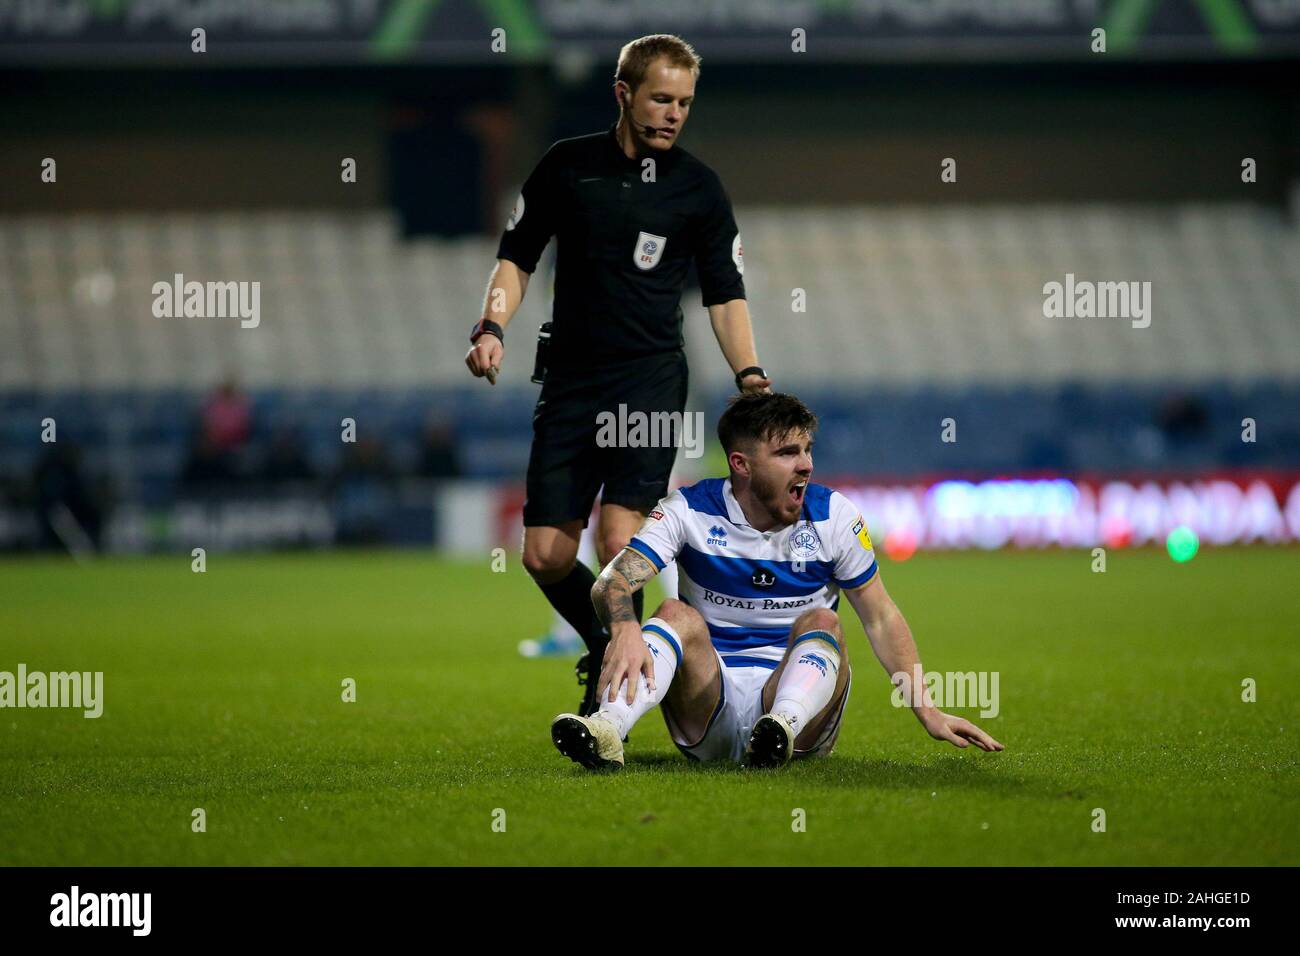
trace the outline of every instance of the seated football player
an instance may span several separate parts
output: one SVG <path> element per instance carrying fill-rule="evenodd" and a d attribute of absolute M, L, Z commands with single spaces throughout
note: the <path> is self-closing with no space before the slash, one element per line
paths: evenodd
<path fill-rule="evenodd" d="M 851 684 L 848 652 L 837 614 L 840 592 L 845 593 L 863 625 L 874 652 L 925 729 L 935 739 L 996 752 L 1004 747 L 973 723 L 934 708 L 924 684 L 913 687 L 910 675 L 923 673 L 909 626 L 883 586 L 865 521 L 848 499 L 827 487 L 810 483 L 816 416 L 793 395 L 762 393 L 735 397 L 719 421 L 718 430 L 731 475 L 680 488 L 660 501 L 629 545 L 606 566 L 591 591 L 595 608 L 611 635 L 598 682 L 600 709 L 589 717 L 563 713 L 552 721 L 552 740 L 561 753 L 589 769 L 619 769 L 624 763 L 623 741 L 636 720 L 658 704 L 674 742 L 689 757 L 777 768 L 793 758 L 828 755 L 836 743 Z M 639 624 L 631 596 L 670 561 L 679 567 L 679 599 L 665 601 L 645 624 Z"/>

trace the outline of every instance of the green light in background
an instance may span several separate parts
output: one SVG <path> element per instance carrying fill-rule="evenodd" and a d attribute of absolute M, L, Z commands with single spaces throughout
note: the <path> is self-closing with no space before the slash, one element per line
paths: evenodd
<path fill-rule="evenodd" d="M 1166 545 L 1169 555 L 1175 562 L 1182 563 L 1189 561 L 1195 556 L 1199 548 L 1199 540 L 1195 532 L 1189 527 L 1185 525 L 1180 525 L 1171 530 L 1167 536 Z"/>

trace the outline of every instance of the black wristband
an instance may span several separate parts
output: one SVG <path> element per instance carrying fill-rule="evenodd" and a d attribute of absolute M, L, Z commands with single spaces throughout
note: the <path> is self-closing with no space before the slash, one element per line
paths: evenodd
<path fill-rule="evenodd" d="M 472 330 L 470 338 L 471 343 L 475 343 L 484 334 L 490 334 L 495 336 L 504 343 L 504 330 L 499 324 L 490 319 L 485 318 L 476 323 Z"/>
<path fill-rule="evenodd" d="M 735 381 L 738 389 L 743 389 L 743 379 L 748 376 L 755 374 L 765 379 L 768 377 L 764 369 L 757 366 L 752 366 L 743 369 L 736 374 Z"/>

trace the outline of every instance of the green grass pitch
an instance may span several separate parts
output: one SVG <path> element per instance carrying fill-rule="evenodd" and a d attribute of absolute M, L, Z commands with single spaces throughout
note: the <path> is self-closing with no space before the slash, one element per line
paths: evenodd
<path fill-rule="evenodd" d="M 890 706 L 889 685 L 846 601 L 841 608 L 856 679 L 837 753 L 774 773 L 690 764 L 674 750 L 655 711 L 634 729 L 623 774 L 592 776 L 555 753 L 548 738 L 549 719 L 578 703 L 569 661 L 520 659 L 514 645 L 546 627 L 550 611 L 513 558 L 508 573 L 411 552 L 209 557 L 206 574 L 191 573 L 189 556 L 104 561 L 81 567 L 53 560 L 0 561 L 0 670 L 103 670 L 105 711 L 97 721 L 70 710 L 0 709 L 0 865 L 268 864 L 690 864 L 1243 865 L 1300 863 L 1297 770 L 1300 706 L 1300 549 L 1208 549 L 1181 567 L 1156 550 L 1110 552 L 1107 572 L 1092 573 L 1089 552 L 923 554 L 883 566 L 885 581 L 915 630 L 926 670 L 999 671 L 1002 713 L 981 723 L 1008 747 L 996 755 L 930 740 L 910 713 Z M 192 809 L 205 809 L 207 832 L 191 832 Z M 1242 680 L 1256 680 L 1258 702 L 1242 702 Z M 356 679 L 357 702 L 341 701 L 341 682 Z M 1106 832 L 1092 831 L 1094 808 L 1105 809 Z M 794 809 L 805 810 L 806 832 L 793 832 Z M 492 828 L 496 809 L 504 810 L 504 833 Z"/>

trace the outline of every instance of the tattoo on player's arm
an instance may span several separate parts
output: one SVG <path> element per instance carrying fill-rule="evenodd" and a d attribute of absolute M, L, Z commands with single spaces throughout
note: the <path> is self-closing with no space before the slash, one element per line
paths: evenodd
<path fill-rule="evenodd" d="M 637 552 L 629 548 L 624 548 L 610 565 L 610 570 L 617 572 L 624 578 L 633 592 L 639 589 L 658 572 L 650 561 Z"/>
<path fill-rule="evenodd" d="M 631 596 L 658 572 L 653 564 L 635 551 L 625 548 L 616 557 L 601 573 L 597 585 L 602 600 L 595 602 L 598 614 L 606 626 L 623 621 L 638 622 Z"/>

